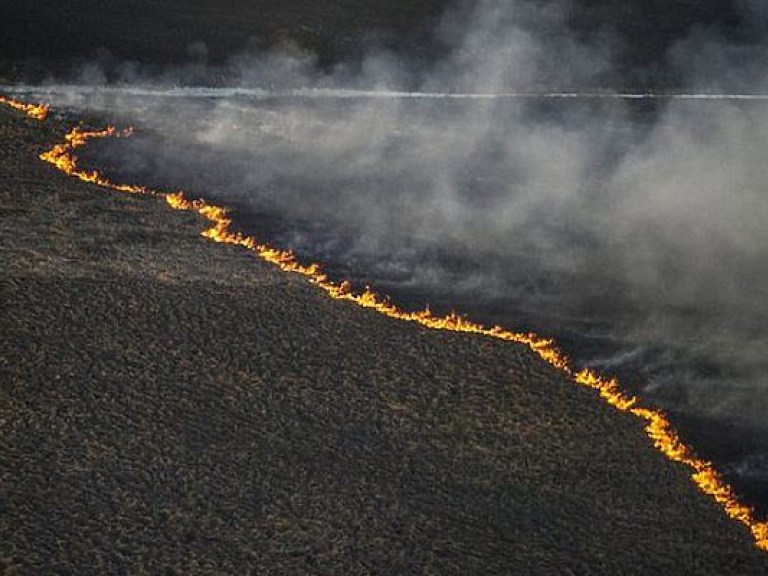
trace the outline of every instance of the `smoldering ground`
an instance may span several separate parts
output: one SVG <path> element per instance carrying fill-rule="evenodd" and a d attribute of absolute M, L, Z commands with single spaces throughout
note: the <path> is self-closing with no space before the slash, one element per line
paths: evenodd
<path fill-rule="evenodd" d="M 129 64 L 108 74 L 93 64 L 79 70 L 77 90 L 50 86 L 46 96 L 55 105 L 105 113 L 139 126 L 136 138 L 103 143 L 91 150 L 88 160 L 106 166 L 120 179 L 190 190 L 237 209 L 240 226 L 268 240 L 404 300 L 450 303 L 482 320 L 559 335 L 578 362 L 631 377 L 647 400 L 714 425 L 737 426 L 757 440 L 723 455 L 725 468 L 761 483 L 767 479 L 755 463 L 767 452 L 768 354 L 768 225 L 767 102 L 759 100 L 658 100 L 519 98 L 512 93 L 613 92 L 623 39 L 609 30 L 586 37 L 572 33 L 564 4 L 486 1 L 449 12 L 436 34 L 450 47 L 447 57 L 422 70 L 376 49 L 359 64 L 320 70 L 310 53 L 243 54 L 221 69 L 199 63 L 155 75 Z M 692 92 L 742 93 L 765 86 L 758 45 L 736 44 L 716 30 L 698 27 L 673 43 L 664 60 L 665 71 L 676 71 Z M 168 90 L 213 76 L 230 91 Z M 458 94 L 507 94 L 506 98 L 456 98 Z M 105 90 L 108 75 L 120 82 Z"/>

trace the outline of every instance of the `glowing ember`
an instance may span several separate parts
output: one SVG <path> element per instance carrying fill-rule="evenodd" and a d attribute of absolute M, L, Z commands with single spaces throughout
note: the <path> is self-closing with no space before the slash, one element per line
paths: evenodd
<path fill-rule="evenodd" d="M 416 312 L 409 312 L 398 309 L 394 304 L 367 288 L 362 293 L 355 293 L 349 281 L 333 282 L 324 274 L 319 264 L 301 264 L 292 253 L 259 243 L 252 237 L 232 231 L 227 209 L 201 200 L 189 200 L 180 192 L 164 194 L 142 186 L 115 184 L 96 171 L 85 171 L 78 168 L 74 150 L 85 145 L 91 138 L 123 137 L 131 134 L 131 130 L 123 131 L 110 127 L 100 131 L 87 131 L 77 127 L 66 135 L 64 143 L 58 144 L 39 157 L 68 175 L 111 189 L 125 192 L 164 196 L 170 207 L 178 210 L 195 211 L 211 222 L 212 226 L 201 234 L 216 242 L 241 246 L 253 252 L 265 261 L 273 263 L 282 270 L 303 275 L 333 298 L 350 301 L 390 317 L 418 324 L 433 329 L 472 333 L 526 345 L 544 360 L 562 371 L 575 383 L 593 389 L 610 405 L 623 412 L 631 413 L 645 422 L 645 431 L 657 449 L 669 459 L 687 466 L 691 472 L 691 478 L 700 490 L 718 502 L 729 516 L 749 527 L 758 548 L 768 552 L 768 522 L 757 520 L 753 509 L 739 502 L 734 492 L 710 463 L 698 458 L 691 449 L 682 442 L 665 414 L 658 410 L 638 406 L 638 399 L 622 392 L 616 379 L 608 379 L 590 370 L 574 371 L 567 357 L 549 340 L 530 333 L 516 333 L 500 327 L 487 328 L 455 313 L 441 317 L 433 315 L 428 309 Z M 18 103 L 0 97 L 0 102 L 21 110 L 35 118 L 44 119 L 48 108 Z"/>
<path fill-rule="evenodd" d="M 30 104 L 6 98 L 0 95 L 0 103 L 22 112 L 34 119 L 42 121 L 46 119 L 48 114 L 49 109 L 47 105 L 41 104 Z"/>

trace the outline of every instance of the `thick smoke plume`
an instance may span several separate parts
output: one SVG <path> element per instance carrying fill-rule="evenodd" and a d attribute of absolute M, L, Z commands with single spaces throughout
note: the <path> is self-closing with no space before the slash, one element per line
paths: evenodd
<path fill-rule="evenodd" d="M 319 71 L 311 55 L 279 53 L 237 56 L 225 68 L 213 69 L 200 62 L 158 77 L 126 64 L 121 83 L 157 91 L 154 95 L 102 89 L 106 76 L 96 65 L 82 69 L 78 92 L 49 88 L 52 102 L 122 117 L 140 127 L 140 135 L 99 153 L 132 179 L 191 188 L 242 210 L 244 222 L 267 229 L 273 241 L 392 291 L 442 299 L 509 324 L 518 319 L 540 330 L 580 335 L 595 346 L 574 346 L 583 359 L 611 371 L 627 366 L 642 375 L 646 393 L 675 408 L 716 419 L 735 420 L 766 434 L 768 347 L 768 203 L 767 190 L 768 109 L 763 101 L 676 100 L 647 102 L 610 99 L 472 99 L 387 97 L 386 90 L 432 93 L 621 92 L 615 57 L 623 41 L 609 30 L 586 38 L 571 33 L 564 3 L 487 0 L 449 12 L 436 34 L 451 48 L 447 57 L 423 70 L 375 49 L 363 62 Z M 745 92 L 766 88 L 757 48 L 731 44 L 713 30 L 697 29 L 673 45 L 662 65 L 680 75 L 690 92 Z M 172 97 L 166 88 L 211 81 L 240 91 L 221 98 L 211 92 Z M 743 10 L 760 10 L 759 4 L 743 4 Z"/>

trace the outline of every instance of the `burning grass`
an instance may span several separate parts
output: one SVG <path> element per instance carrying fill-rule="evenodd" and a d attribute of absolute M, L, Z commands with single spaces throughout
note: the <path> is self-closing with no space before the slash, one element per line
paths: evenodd
<path fill-rule="evenodd" d="M 282 270 L 303 275 L 334 299 L 346 300 L 396 319 L 417 323 L 431 329 L 473 333 L 526 345 L 545 361 L 564 372 L 576 383 L 596 390 L 602 399 L 620 411 L 627 412 L 645 421 L 645 430 L 655 447 L 671 460 L 685 465 L 691 469 L 691 478 L 700 490 L 715 499 L 730 517 L 748 526 L 758 548 L 768 552 L 768 522 L 759 521 L 751 508 L 741 503 L 732 489 L 710 463 L 697 457 L 692 449 L 682 442 L 665 414 L 659 410 L 639 406 L 637 398 L 628 396 L 622 391 L 616 379 L 607 378 L 588 369 L 575 370 L 553 341 L 531 333 L 526 334 L 509 331 L 499 326 L 490 328 L 473 322 L 455 313 L 444 316 L 435 316 L 427 309 L 415 312 L 404 311 L 370 289 L 357 294 L 347 281 L 335 282 L 327 277 L 318 263 L 304 264 L 299 262 L 292 252 L 275 248 L 232 230 L 232 223 L 225 208 L 200 200 L 189 200 L 181 192 L 165 193 L 166 201 L 172 209 L 197 212 L 211 222 L 212 226 L 202 232 L 203 236 L 217 242 L 240 246 L 254 253 L 263 260 L 276 265 Z M 83 171 L 78 168 L 74 150 L 85 145 L 90 139 L 129 136 L 130 130 L 121 132 L 110 127 L 100 131 L 85 131 L 77 127 L 67 134 L 65 143 L 56 145 L 49 151 L 41 155 L 41 159 L 52 164 L 68 175 L 114 190 L 155 195 L 161 193 L 144 187 L 114 183 L 95 171 Z"/>
<path fill-rule="evenodd" d="M 765 550 L 768 545 L 768 536 L 765 523 L 757 520 L 749 508 L 740 504 L 730 487 L 726 485 L 710 464 L 699 459 L 678 438 L 669 422 L 662 413 L 640 406 L 637 399 L 625 395 L 615 380 L 603 378 L 589 371 L 575 371 L 550 340 L 540 338 L 535 335 L 510 332 L 499 327 L 489 328 L 478 325 L 456 314 L 438 318 L 427 310 L 416 312 L 401 311 L 390 302 L 367 289 L 361 293 L 354 292 L 348 283 L 330 281 L 318 265 L 301 263 L 291 253 L 258 243 L 255 239 L 235 232 L 225 209 L 199 200 L 189 200 L 178 192 L 164 195 L 166 202 L 175 209 L 198 214 L 209 221 L 211 226 L 203 232 L 204 236 L 214 241 L 241 247 L 256 253 L 262 259 L 276 265 L 282 270 L 297 273 L 308 278 L 332 298 L 353 302 L 360 306 L 375 310 L 388 317 L 395 318 L 435 330 L 471 333 L 497 340 L 517 342 L 525 345 L 568 378 L 582 386 L 593 389 L 609 404 L 624 413 L 632 415 L 644 421 L 646 432 L 656 447 L 669 459 L 686 465 L 695 483 L 700 490 L 714 498 L 726 511 L 728 515 L 749 527 L 759 548 Z M 92 139 L 124 136 L 129 134 L 112 129 L 92 132 L 79 128 L 70 132 L 64 142 L 42 154 L 42 158 L 64 172 L 84 181 L 127 192 L 160 195 L 157 191 L 138 186 L 115 185 L 97 172 L 79 169 L 75 150 Z M 391 404 L 394 415 L 407 420 L 413 410 L 409 402 L 400 400 Z M 533 493 L 528 496 L 535 501 L 537 496 Z"/>
<path fill-rule="evenodd" d="M 30 104 L 7 98 L 0 96 L 0 104 L 5 105 L 24 113 L 34 119 L 42 121 L 46 119 L 48 114 L 48 106 L 41 104 Z"/>

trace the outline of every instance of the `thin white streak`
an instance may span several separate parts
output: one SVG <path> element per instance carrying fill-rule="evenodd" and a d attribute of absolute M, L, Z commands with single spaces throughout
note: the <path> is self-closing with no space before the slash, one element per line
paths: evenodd
<path fill-rule="evenodd" d="M 55 85 L 33 86 L 11 85 L 0 87 L 2 93 L 42 97 L 67 96 L 116 96 L 195 99 L 225 99 L 232 98 L 263 99 L 402 99 L 487 100 L 566 99 L 619 100 L 746 100 L 756 101 L 768 100 L 768 94 L 733 93 L 669 93 L 653 92 L 635 93 L 613 92 L 513 92 L 491 93 L 443 92 L 420 92 L 380 90 L 366 90 L 327 88 L 314 88 L 283 90 L 252 88 L 174 87 L 170 88 L 146 86 L 117 86 Z"/>

